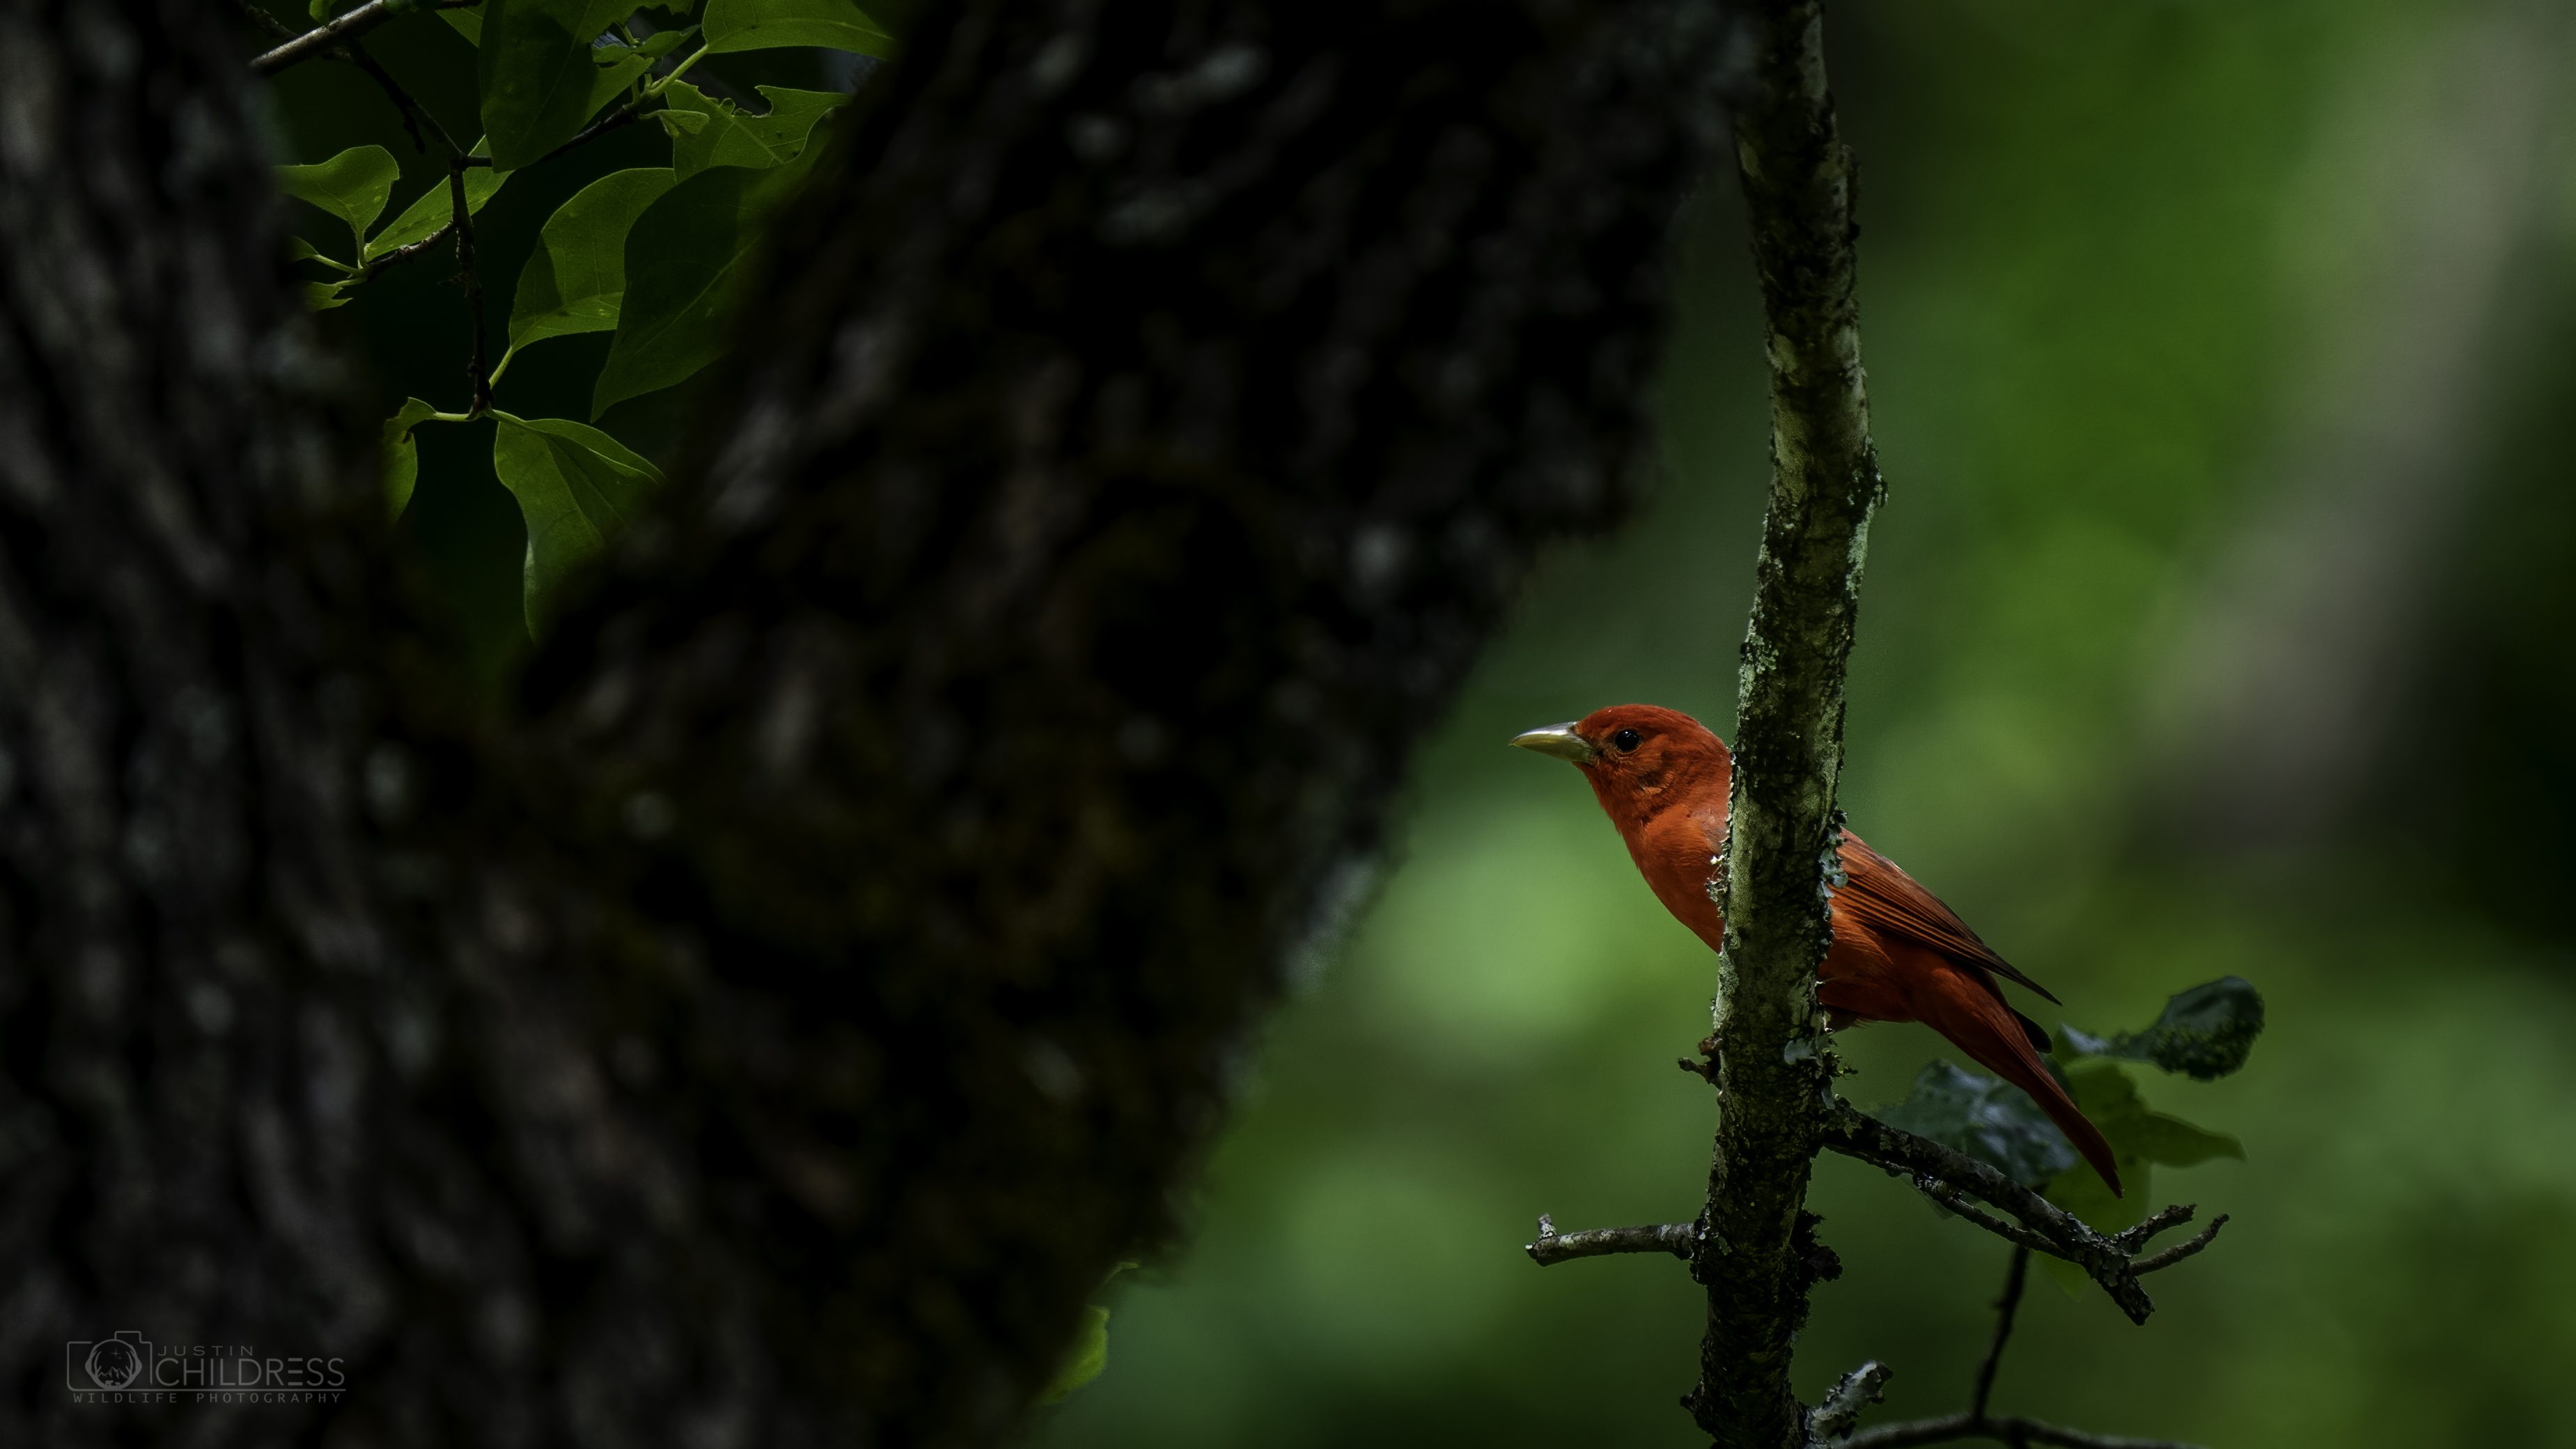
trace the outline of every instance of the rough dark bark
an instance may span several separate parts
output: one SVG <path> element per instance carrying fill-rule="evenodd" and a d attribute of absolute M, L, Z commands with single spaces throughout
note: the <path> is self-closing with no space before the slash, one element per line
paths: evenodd
<path fill-rule="evenodd" d="M 1830 1054 L 1812 983 L 1830 940 L 1827 901 L 1838 875 L 1836 785 L 1842 758 L 1844 687 L 1870 519 L 1883 490 L 1870 440 L 1858 340 L 1851 161 L 1838 136 L 1824 66 L 1821 6 L 1814 0 L 1767 0 L 1751 6 L 1754 58 L 1751 89 L 1736 113 L 1736 146 L 1764 304 L 1772 385 L 1772 485 L 1740 677 L 1728 846 L 1718 889 L 1727 927 L 1714 1014 L 1719 1051 L 1713 1074 L 1722 1106 L 1694 1275 L 1707 1287 L 1708 1315 L 1700 1381 L 1686 1402 L 1716 1445 L 1784 1449 L 1806 1441 L 1805 1415 L 1789 1384 L 1792 1347 L 1807 1314 L 1808 1289 L 1832 1258 L 1814 1243 L 1803 1200 L 1832 1092 Z"/>
<path fill-rule="evenodd" d="M 1688 4 L 1406 3 L 1364 12 L 1242 3 L 963 3 L 933 8 L 780 245 L 726 425 L 552 640 L 510 712 L 474 713 L 393 582 L 369 461 L 287 296 L 237 50 L 189 0 L 0 0 L 0 1366 L 0 1443 L 986 1443 L 1013 1427 L 1110 1263 L 1162 1238 L 1256 1012 L 1359 888 L 1397 776 L 1545 539 L 1614 518 L 1636 474 L 1668 219 L 1705 153 L 1713 24 Z M 62 1344 L 124 1329 L 161 1341 L 341 1358 L 346 1401 L 318 1408 L 70 1403 Z"/>

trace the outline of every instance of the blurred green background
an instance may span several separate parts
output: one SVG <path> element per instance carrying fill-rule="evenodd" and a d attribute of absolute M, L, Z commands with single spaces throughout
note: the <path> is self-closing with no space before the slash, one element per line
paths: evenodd
<path fill-rule="evenodd" d="M 1876 526 L 1851 696 L 1844 802 L 1856 824 L 2069 1004 L 2041 1016 L 2099 1029 L 2143 1024 L 2170 992 L 2232 971 L 2266 992 L 2272 1023 L 2245 1073 L 2215 1085 L 2149 1080 L 2155 1103 L 2244 1139 L 2250 1160 L 2157 1174 L 2156 1195 L 2235 1215 L 2213 1252 L 2152 1282 L 2161 1310 L 2144 1329 L 2035 1277 L 1997 1408 L 2213 1445 L 2576 1443 L 2557 1388 L 2576 1341 L 2576 946 L 2559 908 L 2575 875 L 2575 503 L 2557 429 L 2576 397 L 2575 14 L 2554 0 L 2150 0 L 2082 7 L 2018 0 L 1855 0 L 1830 17 L 1835 86 L 1863 169 L 1862 307 L 1876 430 L 1892 492 Z M 1046 1449 L 1460 1442 L 1507 1446 L 1686 1444 L 1701 1302 L 1676 1263 L 1627 1257 L 1538 1269 L 1519 1252 L 1543 1209 L 1567 1229 L 1689 1217 L 1704 1183 L 1713 1105 L 1672 1062 L 1705 1032 L 1714 962 L 1649 896 L 1573 772 L 1501 745 L 1511 732 L 1631 699 L 1685 707 L 1727 730 L 1767 461 L 1759 330 L 1731 177 L 1714 178 L 1685 221 L 1684 319 L 1662 389 L 1668 477 L 1645 518 L 1556 562 L 1421 763 L 1379 895 L 1248 1063 L 1239 1113 L 1195 1201 L 1188 1247 L 1117 1281 L 1108 1372 L 1044 1419 Z M 1847 1274 L 1818 1292 L 1798 1367 L 1808 1397 L 1867 1356 L 1898 1369 L 1882 1418 L 1961 1408 L 2007 1252 L 1878 1173 L 1827 1158 L 1813 1196 Z M 479 426 L 424 429 L 421 491 L 403 526 L 496 672 L 518 646 L 518 523 Z M 457 405 L 465 330 L 443 261 L 412 262 L 327 319 L 372 356 L 386 392 Z M 430 178 L 363 77 L 313 64 L 279 87 L 279 148 L 296 161 L 375 140 Z M 659 133 L 633 126 L 580 160 L 518 178 L 484 215 L 495 309 L 551 207 L 602 170 L 661 162 Z M 375 51 L 470 137 L 463 45 L 422 16 L 384 30 Z M 606 336 L 546 343 L 512 369 L 502 406 L 580 418 Z M 1872 1026 L 1841 1037 L 1856 1101 L 1889 1101 L 1944 1044 L 1920 1026 Z M 623 404 L 604 425 L 653 452 L 686 421 L 686 391 Z M 845 76 L 747 72 L 731 79 L 821 87 Z"/>

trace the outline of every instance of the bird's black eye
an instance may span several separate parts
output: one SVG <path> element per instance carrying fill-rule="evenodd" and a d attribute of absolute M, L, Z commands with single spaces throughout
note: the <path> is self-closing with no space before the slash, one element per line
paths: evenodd
<path fill-rule="evenodd" d="M 1633 728 L 1619 730 L 1613 737 L 1612 745 L 1621 752 L 1633 751 L 1641 742 L 1641 734 Z"/>

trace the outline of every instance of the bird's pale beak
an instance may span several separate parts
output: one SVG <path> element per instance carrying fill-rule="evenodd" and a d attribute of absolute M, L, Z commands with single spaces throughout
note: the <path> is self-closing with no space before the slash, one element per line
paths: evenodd
<path fill-rule="evenodd" d="M 1589 763 L 1596 755 L 1594 748 L 1577 734 L 1573 722 L 1523 732 L 1509 740 L 1511 745 L 1578 764 Z"/>

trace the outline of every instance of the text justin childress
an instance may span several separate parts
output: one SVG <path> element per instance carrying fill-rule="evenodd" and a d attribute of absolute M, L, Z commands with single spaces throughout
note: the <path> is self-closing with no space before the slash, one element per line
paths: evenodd
<path fill-rule="evenodd" d="M 156 1346 L 144 1380 L 119 1390 L 75 1390 L 76 1403 L 193 1404 L 339 1403 L 347 1381 L 341 1357 L 261 1356 L 248 1346 L 231 1345 Z"/>

